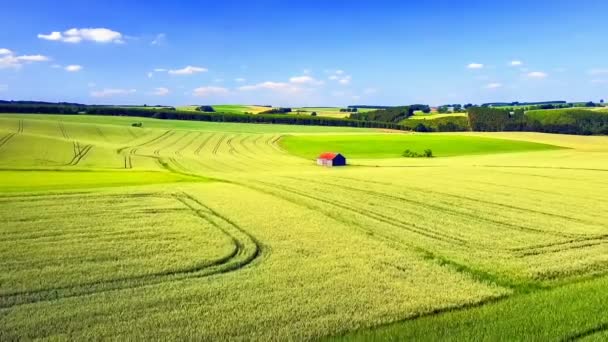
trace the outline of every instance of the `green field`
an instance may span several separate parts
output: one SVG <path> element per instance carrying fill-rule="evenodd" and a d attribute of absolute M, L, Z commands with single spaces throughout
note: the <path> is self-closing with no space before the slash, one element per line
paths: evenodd
<path fill-rule="evenodd" d="M 293 154 L 309 159 L 313 159 L 321 153 L 327 151 L 337 151 L 351 158 L 400 158 L 406 149 L 417 152 L 422 152 L 426 149 L 431 149 L 436 157 L 444 157 L 481 154 L 489 154 L 513 152 L 538 151 L 560 148 L 552 145 L 520 141 L 516 142 L 505 140 L 470 136 L 410 134 L 395 134 L 367 135 L 343 135 L 289 136 L 283 139 L 280 144 L 284 149 Z"/>
<path fill-rule="evenodd" d="M 311 112 L 316 112 L 318 116 L 326 117 L 343 118 L 349 117 L 351 113 L 347 112 L 341 112 L 342 107 L 302 107 L 300 108 L 292 108 L 293 113 L 300 113 L 303 115 L 309 115 L 313 113 Z M 375 110 L 374 108 L 359 108 L 358 111 L 361 112 L 365 112 Z"/>
<path fill-rule="evenodd" d="M 539 340 L 606 339 L 608 328 L 606 287 L 608 283 L 608 136 L 568 136 L 524 132 L 428 134 L 407 134 L 350 128 L 193 122 L 120 117 L 2 114 L 0 124 L 0 341 L 25 340 L 319 340 Z M 354 166 L 332 168 L 318 167 L 311 159 L 324 150 L 340 150 Z M 403 150 L 432 149 L 437 158 L 401 158 Z M 132 122 L 143 122 L 143 128 L 130 127 Z"/>
<path fill-rule="evenodd" d="M 212 105 L 213 109 L 217 112 L 235 114 L 246 114 L 244 113 L 258 114 L 264 111 L 272 109 L 268 107 L 249 105 Z M 179 110 L 194 111 L 200 106 L 194 105 L 188 106 L 179 106 L 175 108 Z"/>

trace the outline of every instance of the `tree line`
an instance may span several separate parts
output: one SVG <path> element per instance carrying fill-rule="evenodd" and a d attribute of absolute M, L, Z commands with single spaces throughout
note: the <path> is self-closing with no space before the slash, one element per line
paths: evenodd
<path fill-rule="evenodd" d="M 474 131 L 529 131 L 551 133 L 574 134 L 582 135 L 603 134 L 608 134 L 608 112 L 595 111 L 576 108 L 526 111 L 522 109 L 502 109 L 486 107 L 473 107 L 468 109 L 468 115 L 471 129 Z"/>
<path fill-rule="evenodd" d="M 402 130 L 409 130 L 409 128 L 394 122 L 384 122 L 369 120 L 356 120 L 344 118 L 337 118 L 313 116 L 262 114 L 255 115 L 231 113 L 170 110 L 152 107 L 144 108 L 131 108 L 108 106 L 66 105 L 9 104 L 0 104 L 0 113 L 52 114 L 77 115 L 81 114 L 117 116 L 142 117 L 160 119 L 185 120 L 219 122 L 258 123 L 329 126 L 337 126 L 371 128 L 380 128 Z"/>

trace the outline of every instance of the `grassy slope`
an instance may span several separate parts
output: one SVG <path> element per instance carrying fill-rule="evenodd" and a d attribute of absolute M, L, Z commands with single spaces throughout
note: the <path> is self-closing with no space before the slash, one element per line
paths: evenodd
<path fill-rule="evenodd" d="M 455 146 L 453 137 L 473 137 L 467 142 L 491 140 L 480 136 L 549 143 L 572 148 L 531 152 L 476 155 L 418 161 L 415 169 L 408 158 L 394 159 L 395 167 L 321 169 L 309 161 L 289 155 L 275 145 L 285 132 L 340 138 L 337 134 L 374 131 L 316 127 L 222 124 L 153 120 L 145 120 L 143 130 L 128 127 L 133 118 L 13 115 L 0 117 L 0 132 L 18 132 L 0 148 L 0 168 L 55 167 L 62 170 L 39 174 L 31 184 L 26 177 L 38 171 L 7 172 L 2 184 L 27 186 L 26 191 L 54 189 L 34 195 L 14 192 L 1 195 L 0 290 L 0 340 L 47 338 L 80 340 L 92 338 L 155 339 L 259 340 L 315 339 L 420 316 L 433 316 L 405 322 L 406 327 L 392 326 L 389 332 L 371 330 L 366 338 L 389 336 L 439 339 L 452 332 L 460 339 L 538 334 L 539 338 L 566 338 L 605 323 L 605 279 L 586 281 L 586 276 L 605 274 L 608 252 L 604 237 L 608 215 L 606 172 L 608 165 L 607 137 L 577 137 L 529 133 L 421 135 L 422 138 L 441 138 Z M 185 173 L 212 177 L 216 182 L 155 184 L 130 188 L 88 189 L 127 180 L 149 183 L 152 176 L 186 179 Z M 238 240 L 243 251 L 217 267 L 207 263 L 226 253 L 222 228 Z M 94 147 L 78 165 L 68 165 L 75 141 Z M 81 186 L 78 193 L 62 191 L 63 184 Z M 117 171 L 129 155 L 133 169 Z M 548 291 L 538 290 L 574 281 L 578 283 Z M 459 308 L 463 310 L 439 315 L 433 313 Z M 495 298 L 518 294 L 492 305 Z M 411 136 L 386 134 L 387 140 Z M 479 309 L 462 309 L 484 303 Z"/>
<path fill-rule="evenodd" d="M 315 157 L 323 151 L 339 151 L 349 158 L 389 158 L 400 157 L 405 149 L 420 152 L 430 148 L 435 156 L 442 157 L 465 155 L 548 150 L 558 148 L 550 145 L 527 142 L 516 142 L 504 140 L 452 135 L 408 134 L 395 134 L 390 135 L 342 136 L 287 136 L 281 142 L 281 146 L 293 154 L 310 159 Z"/>
<path fill-rule="evenodd" d="M 0 192 L 18 192 L 56 190 L 77 189 L 87 189 L 99 187 L 118 187 L 130 185 L 141 185 L 171 183 L 193 181 L 201 181 L 201 179 L 166 172 L 154 171 L 108 171 L 104 170 L 92 171 L 60 171 L 44 170 L 28 170 L 0 171 Z"/>
<path fill-rule="evenodd" d="M 60 120 L 67 122 L 110 125 L 130 126 L 133 122 L 142 122 L 145 128 L 172 129 L 180 129 L 225 132 L 275 133 L 328 133 L 335 132 L 339 133 L 344 132 L 374 132 L 379 130 L 344 127 L 333 127 L 264 124 L 230 123 L 222 123 L 195 121 L 177 120 L 165 120 L 148 118 L 109 116 L 79 115 L 59 115 L 29 114 L 24 117 L 28 119 L 54 121 Z M 9 119 L 24 118 L 23 114 L 0 114 L 0 127 L 3 127 L 2 122 L 3 118 Z"/>
<path fill-rule="evenodd" d="M 605 290 L 608 285 L 608 278 L 603 277 L 587 282 L 574 284 L 547 291 L 543 291 L 532 294 L 517 296 L 483 306 L 426 317 L 394 324 L 372 330 L 365 330 L 328 340 L 337 341 L 467 341 L 473 340 L 496 341 L 517 341 L 536 340 L 540 341 L 573 340 L 579 337 L 596 335 L 602 341 L 601 334 L 605 334 L 608 329 L 608 313 L 605 309 L 608 304 L 608 294 Z"/>

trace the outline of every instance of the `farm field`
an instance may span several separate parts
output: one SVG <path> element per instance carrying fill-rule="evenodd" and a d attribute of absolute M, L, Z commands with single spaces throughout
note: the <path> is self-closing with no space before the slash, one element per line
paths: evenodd
<path fill-rule="evenodd" d="M 569 136 L 519 132 L 426 134 L 386 133 L 381 130 L 327 127 L 215 123 L 75 115 L 2 114 L 0 124 L 0 340 L 32 339 L 63 340 L 111 339 L 294 340 L 400 340 L 524 339 L 533 331 L 539 339 L 557 340 L 583 338 L 602 340 L 608 330 L 606 285 L 608 262 L 608 137 Z M 324 150 L 342 151 L 351 165 L 343 168 L 318 168 L 311 159 Z M 403 150 L 433 149 L 436 158 L 401 158 Z M 143 128 L 130 127 L 132 122 L 143 122 Z"/>
<path fill-rule="evenodd" d="M 235 114 L 242 114 L 247 113 L 258 114 L 264 111 L 270 110 L 271 107 L 260 106 L 248 105 L 212 105 L 212 106 L 216 112 L 219 112 Z M 175 108 L 179 110 L 195 111 L 198 106 L 194 105 L 189 106 L 179 106 Z"/>
<path fill-rule="evenodd" d="M 294 113 L 299 113 L 303 114 L 308 115 L 312 114 L 312 112 L 316 112 L 318 116 L 328 117 L 343 118 L 348 117 L 352 113 L 346 112 L 340 112 L 341 107 L 302 107 L 300 108 L 294 108 L 292 109 Z M 365 112 L 375 110 L 374 108 L 359 108 L 358 111 L 361 112 Z"/>
<path fill-rule="evenodd" d="M 406 148 L 416 152 L 422 153 L 426 149 L 431 149 L 434 155 L 440 157 L 458 156 L 465 155 L 548 150 L 560 148 L 553 145 L 522 141 L 516 142 L 491 138 L 459 135 L 438 135 L 413 134 L 352 135 L 290 136 L 281 140 L 280 145 L 286 150 L 303 158 L 312 159 L 326 150 L 335 151 L 340 151 L 353 158 L 400 158 Z"/>

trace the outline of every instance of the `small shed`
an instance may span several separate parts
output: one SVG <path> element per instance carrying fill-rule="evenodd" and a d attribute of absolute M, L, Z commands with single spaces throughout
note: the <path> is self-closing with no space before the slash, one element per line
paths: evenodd
<path fill-rule="evenodd" d="M 317 159 L 317 165 L 324 166 L 332 167 L 335 166 L 345 166 L 346 164 L 346 159 L 343 155 L 339 153 L 330 152 L 326 152 L 321 154 L 320 154 Z"/>

